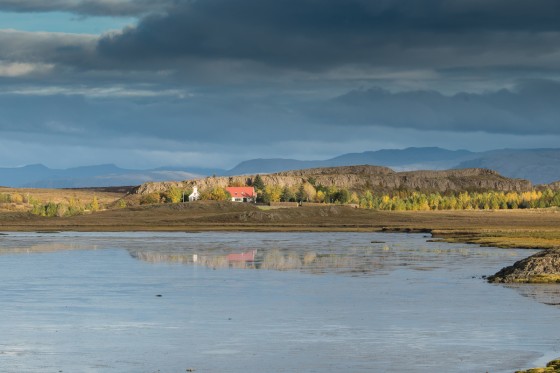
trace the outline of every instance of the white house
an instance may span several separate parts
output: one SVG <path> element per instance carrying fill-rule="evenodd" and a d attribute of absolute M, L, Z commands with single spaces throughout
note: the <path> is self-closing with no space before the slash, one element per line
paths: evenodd
<path fill-rule="evenodd" d="M 193 191 L 188 197 L 190 202 L 198 200 L 200 196 L 196 186 L 193 187 Z"/>

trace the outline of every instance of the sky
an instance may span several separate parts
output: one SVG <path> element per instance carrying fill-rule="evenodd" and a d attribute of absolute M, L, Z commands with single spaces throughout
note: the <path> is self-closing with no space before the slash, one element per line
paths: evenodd
<path fill-rule="evenodd" d="M 0 168 L 39 163 L 58 168 L 109 163 L 140 169 L 165 166 L 231 168 L 245 159 L 265 158 L 327 159 L 344 153 L 396 148 L 432 146 L 480 151 L 493 149 L 559 147 L 560 135 L 560 1 L 551 0 L 165 0 L 0 0 Z"/>

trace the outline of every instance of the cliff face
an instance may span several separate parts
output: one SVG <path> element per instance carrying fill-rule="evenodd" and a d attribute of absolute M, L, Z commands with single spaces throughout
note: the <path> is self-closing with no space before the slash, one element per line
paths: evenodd
<path fill-rule="evenodd" d="M 560 181 L 556 181 L 556 182 L 551 183 L 545 186 L 553 190 L 560 190 Z"/>
<path fill-rule="evenodd" d="M 370 189 L 376 191 L 388 191 L 398 189 L 406 189 L 433 192 L 485 190 L 510 191 L 526 191 L 532 189 L 532 184 L 528 180 L 506 178 L 493 171 L 485 169 L 469 169 L 438 171 L 424 171 L 396 172 L 386 167 L 368 166 L 346 166 L 340 167 L 319 168 L 284 172 L 274 174 L 260 175 L 265 185 L 292 186 L 297 186 L 314 178 L 316 184 L 352 190 L 359 190 Z M 168 182 L 146 183 L 137 188 L 136 193 L 141 194 L 156 192 L 164 192 L 172 187 L 191 188 L 196 185 L 202 191 L 210 188 L 249 183 L 253 180 L 255 176 L 235 176 L 231 177 L 211 177 L 181 182 Z"/>

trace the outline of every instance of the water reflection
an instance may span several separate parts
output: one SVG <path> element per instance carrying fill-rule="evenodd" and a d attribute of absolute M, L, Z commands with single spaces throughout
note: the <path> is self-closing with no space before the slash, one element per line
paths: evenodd
<path fill-rule="evenodd" d="M 315 273 L 337 272 L 350 273 L 370 273 L 384 268 L 382 263 L 383 259 L 375 255 L 373 251 L 365 252 L 360 255 L 345 255 L 333 253 L 319 253 L 315 251 L 300 252 L 277 249 L 259 250 L 254 249 L 244 252 L 218 253 L 210 251 L 201 251 L 194 253 L 165 253 L 160 251 L 140 250 L 129 250 L 130 255 L 137 259 L 151 263 L 170 263 L 196 265 L 204 266 L 215 269 L 220 268 L 255 269 L 284 271 L 291 270 L 300 270 Z"/>
<path fill-rule="evenodd" d="M 514 284 L 510 285 L 501 285 L 503 286 L 515 289 L 518 292 L 525 297 L 531 298 L 541 303 L 554 306 L 560 306 L 560 286 L 557 284 Z"/>
<path fill-rule="evenodd" d="M 189 266 L 201 266 L 214 269 L 228 269 L 294 271 L 316 274 L 332 273 L 354 276 L 373 276 L 386 275 L 395 270 L 403 269 L 421 272 L 429 272 L 444 269 L 450 272 L 457 272 L 466 267 L 476 268 L 483 262 L 498 269 L 534 253 L 530 251 L 483 248 L 471 245 L 453 245 L 422 240 L 413 235 L 382 233 L 383 241 L 371 241 L 377 235 L 359 234 L 257 234 L 235 233 L 226 234 L 204 233 L 190 234 L 116 233 L 96 234 L 64 232 L 55 235 L 38 233 L 11 233 L 0 237 L 0 255 L 17 254 L 50 253 L 60 251 L 87 250 L 102 248 L 115 248 L 126 250 L 132 258 L 149 263 L 165 263 Z M 511 287 L 522 295 L 550 305 L 560 305 L 560 291 L 556 285 L 516 285 Z M 480 278 L 493 272 L 469 273 L 469 277 Z"/>
<path fill-rule="evenodd" d="M 85 245 L 77 242 L 73 242 L 53 243 L 48 242 L 46 243 L 38 243 L 30 245 L 26 245 L 5 247 L 0 247 L 0 255 L 17 254 L 51 253 L 53 252 L 75 250 L 93 249 L 94 251 L 98 247 L 90 245 Z"/>
<path fill-rule="evenodd" d="M 131 256 L 139 260 L 151 263 L 168 263 L 204 266 L 215 269 L 222 269 L 226 268 L 289 271 L 295 270 L 318 274 L 323 273 L 336 273 L 358 275 L 381 275 L 400 267 L 418 271 L 432 271 L 451 264 L 456 265 L 457 261 L 472 262 L 485 258 L 496 256 L 503 257 L 503 252 L 493 254 L 490 250 L 477 250 L 477 248 L 429 247 L 408 247 L 397 244 L 392 245 L 373 243 L 369 246 L 350 247 L 342 246 L 334 246 L 321 248 L 313 247 L 286 248 L 278 247 L 253 249 L 242 251 L 234 251 L 225 247 L 218 246 L 214 247 L 158 249 L 128 249 Z M 518 255 L 516 251 L 510 250 L 507 255 L 514 257 Z"/>
<path fill-rule="evenodd" d="M 558 356 L 558 308 L 546 307 L 501 286 L 490 285 L 480 278 L 533 253 L 527 250 L 502 250 L 466 245 L 427 242 L 421 235 L 350 233 L 201 233 L 197 234 L 129 233 L 62 233 L 57 235 L 11 234 L 0 238 L 0 310 L 2 372 L 78 371 L 129 372 L 185 372 L 189 366 L 205 372 L 259 373 L 264 370 L 305 372 L 336 371 L 353 373 L 390 371 L 423 373 L 434 372 L 484 372 L 505 373 L 542 364 L 534 361 L 544 355 L 549 360 Z M 538 289 L 552 305 L 556 294 L 552 287 L 520 286 L 516 289 Z"/>

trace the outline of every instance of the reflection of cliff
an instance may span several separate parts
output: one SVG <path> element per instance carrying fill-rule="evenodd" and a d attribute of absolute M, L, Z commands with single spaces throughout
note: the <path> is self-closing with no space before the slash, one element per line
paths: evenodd
<path fill-rule="evenodd" d="M 556 284 L 524 284 L 520 285 L 507 285 L 512 288 L 519 292 L 522 296 L 527 297 L 534 299 L 539 302 L 545 304 L 560 307 L 560 290 Z"/>
<path fill-rule="evenodd" d="M 219 255 L 213 254 L 172 253 L 168 253 L 149 251 L 130 251 L 130 255 L 135 258 L 150 263 L 167 263 L 188 264 L 205 266 L 211 268 L 254 268 L 256 249 L 253 255 L 249 255 L 246 253 L 234 253 Z"/>
<path fill-rule="evenodd" d="M 301 270 L 316 273 L 332 272 L 363 273 L 368 273 L 374 270 L 383 268 L 383 255 L 378 252 L 373 251 L 357 253 L 350 252 L 346 254 L 334 253 L 323 254 L 311 251 L 301 253 L 294 251 L 284 251 L 277 249 L 269 250 L 254 250 L 238 253 L 216 253 L 208 252 L 186 253 L 170 253 L 151 251 L 130 251 L 131 256 L 140 260 L 152 263 L 171 263 L 197 265 L 213 268 L 230 268 L 276 270 L 284 271 L 289 270 Z M 385 256 L 391 254 L 385 251 Z"/>

